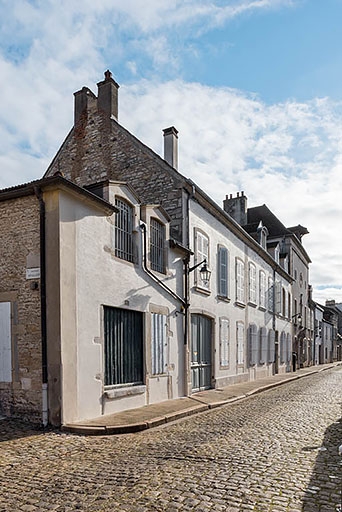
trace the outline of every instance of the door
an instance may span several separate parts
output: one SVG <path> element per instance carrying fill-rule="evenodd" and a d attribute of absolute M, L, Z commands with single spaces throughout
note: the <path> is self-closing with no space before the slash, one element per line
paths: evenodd
<path fill-rule="evenodd" d="M 192 389 L 194 391 L 198 391 L 211 388 L 212 362 L 212 321 L 207 317 L 197 314 L 193 314 L 191 317 L 191 367 Z"/>

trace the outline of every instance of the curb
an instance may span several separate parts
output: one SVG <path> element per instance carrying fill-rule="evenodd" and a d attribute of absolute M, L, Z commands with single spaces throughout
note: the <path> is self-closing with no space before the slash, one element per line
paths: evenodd
<path fill-rule="evenodd" d="M 162 416 L 153 418 L 149 420 L 131 424 L 106 426 L 97 425 L 66 424 L 61 426 L 60 431 L 80 435 L 93 436 L 116 435 L 120 434 L 135 433 L 159 426 L 187 417 L 224 406 L 274 388 L 293 381 L 319 373 L 333 368 L 337 366 L 341 366 L 342 363 L 323 368 L 318 368 L 307 373 L 293 376 L 283 380 L 258 387 L 244 394 L 240 395 L 221 401 L 209 403 L 204 403 L 197 399 L 193 399 L 201 405 L 199 405 L 186 409 L 167 414 Z"/>

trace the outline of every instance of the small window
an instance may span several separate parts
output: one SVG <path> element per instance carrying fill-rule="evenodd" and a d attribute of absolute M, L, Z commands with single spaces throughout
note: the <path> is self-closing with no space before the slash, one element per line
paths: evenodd
<path fill-rule="evenodd" d="M 221 317 L 220 322 L 220 365 L 223 366 L 228 366 L 229 364 L 229 320 Z"/>
<path fill-rule="evenodd" d="M 128 261 L 133 262 L 133 208 L 125 201 L 120 198 L 116 197 L 115 204 L 119 211 L 115 215 L 115 256 Z"/>
<path fill-rule="evenodd" d="M 245 303 L 245 292 L 244 273 L 244 264 L 242 260 L 238 259 L 236 259 L 236 300 L 241 303 Z"/>
<path fill-rule="evenodd" d="M 156 219 L 152 218 L 150 222 L 150 251 L 151 265 L 151 269 L 161 273 L 165 273 L 165 252 L 164 248 L 165 238 L 165 226 L 160 222 Z"/>
<path fill-rule="evenodd" d="M 249 302 L 253 303 L 254 305 L 256 302 L 256 268 L 254 264 L 253 263 L 249 263 L 249 269 L 248 267 L 249 275 Z"/>
<path fill-rule="evenodd" d="M 152 334 L 151 338 L 152 344 L 151 350 L 152 354 L 152 374 L 156 375 L 165 373 L 166 369 L 166 365 L 167 333 L 167 319 L 166 315 L 154 313 L 152 313 Z"/>
<path fill-rule="evenodd" d="M 228 250 L 224 247 L 219 246 L 218 251 L 218 295 L 221 297 L 228 297 Z"/>

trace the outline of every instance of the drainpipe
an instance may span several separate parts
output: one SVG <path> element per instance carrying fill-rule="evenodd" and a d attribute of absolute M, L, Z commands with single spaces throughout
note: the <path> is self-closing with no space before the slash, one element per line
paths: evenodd
<path fill-rule="evenodd" d="M 42 424 L 45 428 L 48 423 L 48 383 L 47 360 L 47 336 L 46 313 L 46 259 L 45 236 L 45 203 L 42 196 L 42 190 L 38 187 L 34 187 L 34 192 L 39 202 L 40 212 L 40 288 L 41 310 L 41 329 L 42 351 Z"/>
<path fill-rule="evenodd" d="M 168 293 L 179 301 L 180 301 L 183 307 L 186 307 L 186 301 L 182 298 L 175 292 L 167 286 L 167 285 L 151 272 L 147 265 L 147 240 L 146 225 L 142 223 L 140 227 L 143 233 L 143 270 Z"/>

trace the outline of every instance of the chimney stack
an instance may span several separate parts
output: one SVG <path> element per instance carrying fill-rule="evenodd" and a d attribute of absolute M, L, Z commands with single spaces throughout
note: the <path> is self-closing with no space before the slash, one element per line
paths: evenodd
<path fill-rule="evenodd" d="M 112 77 L 112 73 L 108 70 L 104 73 L 105 79 L 97 84 L 98 88 L 98 99 L 97 101 L 98 111 L 106 114 L 109 118 L 113 117 L 118 121 L 118 92 L 119 86 Z"/>
<path fill-rule="evenodd" d="M 78 124 L 82 116 L 86 117 L 87 113 L 94 106 L 96 101 L 96 97 L 91 90 L 84 86 L 81 90 L 74 93 L 74 127 Z"/>
<path fill-rule="evenodd" d="M 178 132 L 174 126 L 172 126 L 163 130 L 164 136 L 164 160 L 175 169 L 178 170 Z"/>
<path fill-rule="evenodd" d="M 226 195 L 226 198 L 223 203 L 223 207 L 224 211 L 228 213 L 232 218 L 242 226 L 247 225 L 247 198 L 242 190 L 241 194 L 238 192 L 236 197 Z"/>

